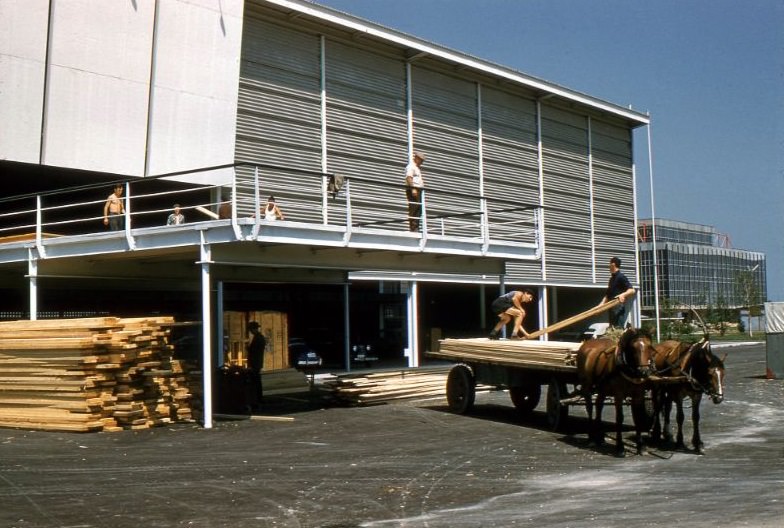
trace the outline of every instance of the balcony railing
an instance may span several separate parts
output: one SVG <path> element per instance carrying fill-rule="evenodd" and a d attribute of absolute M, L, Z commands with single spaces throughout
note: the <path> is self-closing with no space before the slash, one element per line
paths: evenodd
<path fill-rule="evenodd" d="M 346 243 L 357 233 L 376 233 L 416 239 L 421 246 L 429 240 L 472 240 L 486 249 L 492 245 L 538 249 L 539 207 L 474 195 L 430 189 L 424 189 L 418 230 L 409 232 L 408 206 L 404 186 L 363 178 L 304 171 L 266 165 L 232 164 L 204 169 L 122 181 L 124 212 L 124 234 L 131 249 L 140 230 L 165 226 L 174 203 L 179 204 L 188 226 L 210 222 L 219 222 L 232 227 L 237 239 L 257 237 L 272 223 L 259 214 L 267 204 L 267 196 L 274 195 L 285 219 L 276 224 L 282 228 L 295 226 L 300 234 L 310 229 L 329 229 L 339 232 Z M 104 223 L 104 207 L 114 185 L 103 183 L 86 185 L 0 199 L 0 249 L 7 244 L 34 240 L 41 253 L 50 238 L 100 236 L 110 231 Z M 218 170 L 227 176 L 220 185 L 200 185 L 175 182 L 201 172 Z M 181 225 L 166 228 L 182 229 Z"/>

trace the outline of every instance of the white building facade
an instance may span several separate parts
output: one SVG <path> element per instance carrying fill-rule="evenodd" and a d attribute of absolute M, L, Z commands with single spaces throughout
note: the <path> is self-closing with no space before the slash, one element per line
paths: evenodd
<path fill-rule="evenodd" d="M 216 212 L 221 202 L 232 201 L 234 216 L 190 231 L 175 242 L 172 232 L 134 232 L 143 217 L 127 227 L 124 238 L 92 237 L 90 249 L 98 273 L 88 274 L 77 250 L 59 253 L 43 235 L 48 229 L 39 218 L 36 240 L 10 245 L 0 263 L 6 289 L 30 288 L 30 315 L 41 285 L 29 280 L 46 267 L 49 277 L 84 277 L 87 290 L 111 270 L 102 255 L 124 254 L 122 273 L 142 281 L 147 274 L 182 290 L 200 291 L 207 303 L 214 284 L 255 284 L 281 291 L 296 283 L 312 291 L 329 284 L 342 327 L 334 331 L 349 368 L 348 349 L 357 336 L 351 329 L 351 285 L 373 292 L 374 336 L 383 335 L 392 320 L 405 320 L 397 331 L 406 364 L 417 365 L 437 335 L 459 335 L 467 325 L 450 326 L 444 309 L 470 312 L 469 331 L 483 331 L 493 318 L 484 307 L 502 290 L 521 287 L 535 288 L 539 298 L 527 324 L 544 326 L 597 304 L 605 292 L 610 257 L 621 257 L 628 279 L 639 285 L 633 131 L 650 123 L 645 114 L 302 0 L 3 0 L 0 11 L 0 160 L 5 197 L 117 179 L 131 185 L 181 171 L 167 179 L 206 189 L 210 203 L 194 201 L 185 216 L 206 221 L 195 209 L 198 204 Z M 426 152 L 423 232 L 409 233 L 402 172 L 415 151 Z M 269 195 L 275 195 L 287 218 L 273 229 L 249 217 Z M 337 174 L 348 183 L 335 192 L 328 186 Z M 133 215 L 145 212 L 133 193 Z M 0 212 L 11 213 L 15 205 L 0 201 Z M 181 273 L 165 262 L 181 258 Z M 214 274 L 204 279 L 205 262 Z"/>

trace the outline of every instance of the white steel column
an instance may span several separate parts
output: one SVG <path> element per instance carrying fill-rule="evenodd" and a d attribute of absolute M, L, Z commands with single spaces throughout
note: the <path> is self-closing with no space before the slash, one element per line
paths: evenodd
<path fill-rule="evenodd" d="M 210 273 L 211 253 L 210 246 L 205 241 L 204 231 L 202 231 L 200 248 L 201 258 L 202 306 L 202 339 L 203 343 L 202 358 L 203 386 L 204 427 L 209 429 L 213 427 L 212 416 L 213 409 L 212 400 L 212 375 L 213 369 L 211 349 L 212 345 L 211 328 L 211 308 Z"/>
<path fill-rule="evenodd" d="M 542 280 L 547 280 L 546 253 L 545 218 L 544 181 L 543 154 L 542 125 L 542 108 L 541 101 L 537 98 L 536 105 L 537 150 L 537 161 L 539 181 L 539 203 L 540 207 L 539 230 L 539 238 L 541 245 L 540 249 L 541 261 Z"/>
<path fill-rule="evenodd" d="M 484 253 L 489 245 L 489 219 L 484 189 L 484 174 L 483 167 L 484 163 L 483 148 L 483 125 L 482 102 L 482 87 L 481 83 L 476 83 L 477 95 L 477 122 L 478 144 L 479 193 L 480 197 L 480 210 L 481 214 L 480 221 L 481 231 L 484 242 L 483 248 Z"/>
<path fill-rule="evenodd" d="M 38 292 L 37 283 L 37 260 L 33 255 L 33 248 L 28 248 L 28 266 L 29 288 L 29 305 L 30 311 L 29 320 L 37 320 L 38 308 L 37 297 L 38 299 L 37 290 Z"/>
<path fill-rule="evenodd" d="M 650 196 L 651 206 L 652 247 L 653 253 L 653 272 L 656 332 L 657 341 L 661 341 L 660 320 L 659 293 L 658 276 L 658 263 L 656 239 L 656 222 L 653 178 L 654 174 L 653 170 L 652 147 L 652 123 L 647 124 L 647 135 L 649 167 Z"/>
<path fill-rule="evenodd" d="M 539 299 L 538 304 L 541 323 L 542 328 L 546 328 L 549 324 L 548 299 L 548 288 L 545 286 L 539 286 Z M 549 341 L 549 334 L 545 334 L 539 338 L 540 340 Z"/>
<path fill-rule="evenodd" d="M 323 224 L 328 224 L 328 214 L 327 183 L 324 175 L 328 170 L 327 128 L 327 104 L 326 81 L 326 43 L 325 36 L 320 36 L 320 100 L 321 122 L 321 167 L 322 175 L 321 179 L 322 187 L 322 216 Z"/>
<path fill-rule="evenodd" d="M 406 104 L 407 126 L 408 156 L 408 163 L 413 162 L 413 153 L 414 149 L 413 142 L 413 113 L 412 90 L 412 83 L 411 64 L 407 62 L 406 65 Z"/>
<path fill-rule="evenodd" d="M 407 283 L 407 305 L 408 337 L 408 367 L 419 367 L 418 328 L 418 281 L 411 281 Z"/>
<path fill-rule="evenodd" d="M 595 231 L 595 224 L 594 191 L 593 168 L 592 143 L 592 121 L 591 116 L 587 116 L 587 126 L 588 158 L 589 197 L 589 210 L 590 218 L 591 240 L 591 256 L 592 278 L 593 283 L 597 283 L 596 254 Z"/>

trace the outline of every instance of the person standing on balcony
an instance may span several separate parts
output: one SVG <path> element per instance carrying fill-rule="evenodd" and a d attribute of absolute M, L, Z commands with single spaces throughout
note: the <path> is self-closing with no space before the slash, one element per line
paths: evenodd
<path fill-rule="evenodd" d="M 421 171 L 421 166 L 425 159 L 425 155 L 420 152 L 414 152 L 413 161 L 406 166 L 406 193 L 408 205 L 408 211 L 409 227 L 410 231 L 415 232 L 419 231 L 420 222 L 422 211 L 422 200 L 423 196 L 424 182 Z"/>
<path fill-rule="evenodd" d="M 185 218 L 181 211 L 179 204 L 174 204 L 173 208 L 173 212 L 168 216 L 167 221 L 167 225 L 179 225 L 185 223 Z"/>
<path fill-rule="evenodd" d="M 499 339 L 499 334 L 502 328 L 508 323 L 514 319 L 514 324 L 512 336 L 524 338 L 528 336 L 522 325 L 526 314 L 522 305 L 534 301 L 534 293 L 528 289 L 511 291 L 495 299 L 491 305 L 491 310 L 498 316 L 499 320 L 491 332 L 489 338 L 493 340 Z"/>
<path fill-rule="evenodd" d="M 614 327 L 623 329 L 627 318 L 627 310 L 624 302 L 629 298 L 634 296 L 636 292 L 627 278 L 620 269 L 621 267 L 621 260 L 617 257 L 611 257 L 609 264 L 609 269 L 611 274 L 605 295 L 599 305 L 602 305 L 616 298 L 620 301 L 620 305 L 609 310 L 609 324 Z"/>
<path fill-rule="evenodd" d="M 284 220 L 284 216 L 280 209 L 277 205 L 274 196 L 270 195 L 268 198 L 268 202 L 263 211 L 264 219 L 268 221 Z"/>
<path fill-rule="evenodd" d="M 124 229 L 124 217 L 125 211 L 124 202 L 122 198 L 123 184 L 116 184 L 114 187 L 114 192 L 108 196 L 103 209 L 103 221 L 104 225 L 109 226 L 110 231 L 119 231 Z"/>

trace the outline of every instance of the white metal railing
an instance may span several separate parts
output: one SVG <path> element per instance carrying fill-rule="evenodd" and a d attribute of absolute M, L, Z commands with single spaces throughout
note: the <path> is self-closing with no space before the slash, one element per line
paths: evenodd
<path fill-rule="evenodd" d="M 342 188 L 333 193 L 327 192 L 327 180 L 331 175 L 263 165 L 233 164 L 217 168 L 234 168 L 230 184 L 202 185 L 166 181 L 165 176 L 123 181 L 124 229 L 130 241 L 133 228 L 165 225 L 174 203 L 179 204 L 187 224 L 218 219 L 230 220 L 235 227 L 239 219 L 255 217 L 257 226 L 264 221 L 262 211 L 269 195 L 275 195 L 277 203 L 285 217 L 284 221 L 339 226 L 347 231 L 364 230 L 409 232 L 409 210 L 404 186 L 355 177 L 345 177 Z M 539 208 L 483 197 L 428 189 L 423 192 L 418 234 L 424 238 L 435 236 L 480 239 L 486 244 L 492 242 L 537 244 Z M 105 232 L 107 228 L 103 223 L 103 209 L 111 191 L 111 183 L 76 187 L 34 195 L 0 198 L 0 244 L 34 237 L 39 242 L 46 237 Z M 162 190 L 162 179 L 166 186 L 179 186 Z"/>

